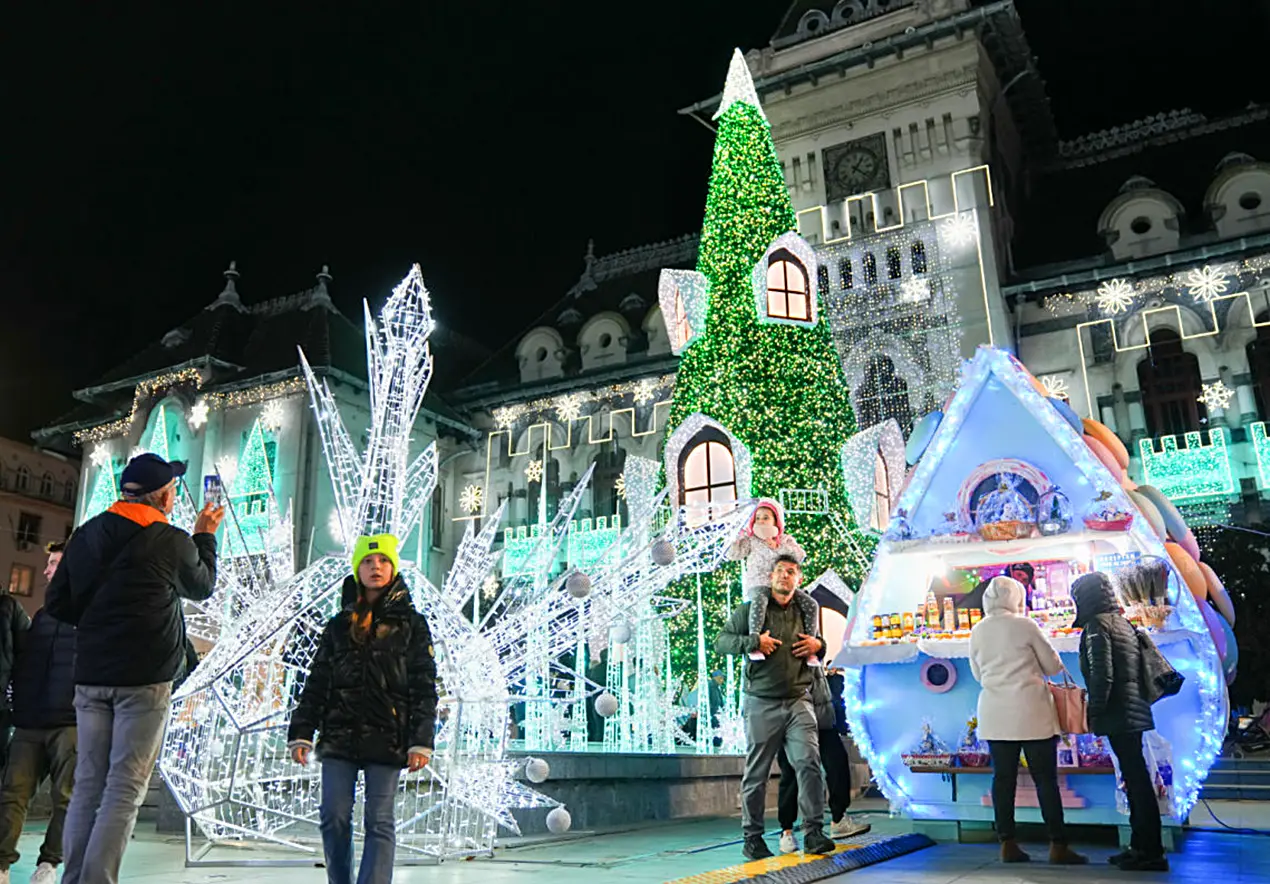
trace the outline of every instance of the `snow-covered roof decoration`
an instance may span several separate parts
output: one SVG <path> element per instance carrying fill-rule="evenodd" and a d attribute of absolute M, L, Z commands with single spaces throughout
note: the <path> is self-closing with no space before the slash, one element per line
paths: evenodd
<path fill-rule="evenodd" d="M 713 119 L 718 119 L 735 103 L 739 101 L 751 104 L 765 120 L 766 118 L 759 100 L 748 65 L 741 51 L 737 47 L 731 60 L 721 100 Z"/>
<path fill-rule="evenodd" d="M 906 468 L 904 439 L 898 423 L 893 418 L 855 434 L 842 446 L 841 461 L 848 500 L 857 524 L 866 530 L 873 524 L 876 459 L 880 454 L 887 470 L 890 510 L 894 510 L 904 483 Z"/>
<path fill-rule="evenodd" d="M 658 290 L 660 308 L 673 353 L 680 356 L 688 344 L 704 332 L 708 305 L 709 279 L 699 271 L 671 269 L 663 269 L 660 274 Z M 687 327 L 687 336 L 681 326 L 681 317 Z M 684 316 L 679 316 L 681 303 Z"/>

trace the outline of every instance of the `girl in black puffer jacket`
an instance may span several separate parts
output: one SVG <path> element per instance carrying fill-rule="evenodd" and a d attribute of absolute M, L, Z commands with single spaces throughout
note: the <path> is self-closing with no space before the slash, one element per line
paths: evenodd
<path fill-rule="evenodd" d="M 1108 577 L 1096 572 L 1078 578 L 1071 587 L 1077 610 L 1075 625 L 1081 628 L 1080 663 L 1088 692 L 1088 723 L 1092 733 L 1107 737 L 1119 764 L 1129 803 L 1132 834 L 1131 849 L 1111 859 L 1124 870 L 1168 871 L 1162 843 L 1161 819 L 1155 789 L 1143 752 L 1143 734 L 1155 727 L 1150 704 L 1141 687 L 1142 658 L 1137 633 L 1121 613 L 1120 604 Z"/>
<path fill-rule="evenodd" d="M 386 884 L 391 881 L 395 841 L 394 803 L 401 769 L 421 770 L 432 754 L 437 696 L 431 635 L 425 619 L 413 606 L 407 586 L 398 573 L 397 539 L 389 534 L 358 538 L 353 557 L 354 576 L 347 578 L 344 589 L 345 608 L 325 626 L 302 694 L 291 720 L 288 739 L 294 761 L 307 765 L 316 731 L 320 734 L 316 747 L 322 763 L 322 797 L 319 815 L 329 884 L 352 884 L 352 811 L 358 771 L 365 772 L 365 839 L 358 884 Z"/>

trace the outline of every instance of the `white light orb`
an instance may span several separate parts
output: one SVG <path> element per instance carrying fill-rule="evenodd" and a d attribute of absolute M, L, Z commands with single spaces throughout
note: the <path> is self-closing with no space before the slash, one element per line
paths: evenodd
<path fill-rule="evenodd" d="M 625 621 L 619 621 L 613 625 L 610 631 L 610 639 L 615 644 L 624 644 L 630 641 L 632 634 L 632 629 L 629 623 Z"/>
<path fill-rule="evenodd" d="M 570 595 L 577 599 L 581 599 L 585 598 L 590 594 L 592 585 L 590 577 L 586 574 L 581 572 L 574 572 L 567 579 L 566 584 L 566 588 Z"/>
<path fill-rule="evenodd" d="M 661 566 L 665 566 L 673 562 L 676 556 L 676 551 L 674 545 L 668 541 L 664 540 L 660 540 L 653 544 L 651 548 L 651 556 L 654 563 Z"/>
<path fill-rule="evenodd" d="M 543 783 L 549 777 L 550 771 L 548 762 L 540 758 L 531 758 L 527 760 L 525 772 L 527 779 L 531 782 L 537 784 Z"/>
<path fill-rule="evenodd" d="M 615 714 L 618 710 L 619 705 L 617 697 L 606 691 L 599 694 L 594 701 L 596 711 L 601 717 L 608 718 Z"/>
<path fill-rule="evenodd" d="M 554 834 L 565 834 L 571 827 L 571 816 L 567 810 L 562 806 L 553 808 L 546 816 L 546 823 L 549 831 Z"/>

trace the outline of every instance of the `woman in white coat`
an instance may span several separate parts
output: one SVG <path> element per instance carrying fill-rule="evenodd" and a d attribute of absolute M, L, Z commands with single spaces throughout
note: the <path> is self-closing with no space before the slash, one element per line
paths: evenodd
<path fill-rule="evenodd" d="M 1045 678 L 1063 672 L 1063 664 L 1037 624 L 1026 615 L 1024 586 L 1010 577 L 998 576 L 990 582 L 984 594 L 984 619 L 973 628 L 970 641 L 970 666 L 982 689 L 978 701 L 978 736 L 989 743 L 994 770 L 992 788 L 993 807 L 1003 862 L 1027 862 L 1030 858 L 1017 844 L 1015 826 L 1015 799 L 1020 753 L 1026 754 L 1029 771 L 1036 785 L 1040 807 L 1050 838 L 1050 863 L 1066 865 L 1085 864 L 1088 859 L 1069 850 L 1065 835 L 1062 802 L 1058 783 L 1056 749 L 1060 725 Z"/>

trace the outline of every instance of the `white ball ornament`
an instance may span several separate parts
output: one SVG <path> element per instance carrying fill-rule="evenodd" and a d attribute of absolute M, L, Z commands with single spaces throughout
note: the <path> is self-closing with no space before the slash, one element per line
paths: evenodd
<path fill-rule="evenodd" d="M 668 565 L 675 560 L 676 552 L 674 545 L 668 541 L 664 540 L 660 540 L 653 544 L 651 548 L 651 557 L 655 564 L 662 566 Z"/>
<path fill-rule="evenodd" d="M 610 631 L 610 639 L 615 644 L 624 644 L 630 641 L 632 636 L 632 630 L 630 624 L 624 621 L 622 621 L 613 625 Z"/>
<path fill-rule="evenodd" d="M 553 808 L 546 816 L 546 823 L 549 831 L 554 834 L 562 834 L 568 831 L 571 827 L 571 817 L 568 811 L 562 806 Z"/>
<path fill-rule="evenodd" d="M 616 697 L 607 691 L 599 694 L 594 701 L 596 711 L 601 717 L 608 718 L 615 714 L 618 710 L 619 703 Z"/>
<path fill-rule="evenodd" d="M 550 770 L 548 762 L 540 758 L 529 758 L 526 764 L 526 778 L 530 781 L 536 784 L 542 783 L 549 778 Z"/>
<path fill-rule="evenodd" d="M 570 595 L 577 599 L 581 599 L 585 598 L 590 594 L 592 585 L 590 577 L 584 573 L 580 572 L 574 572 L 566 579 L 566 588 Z"/>

